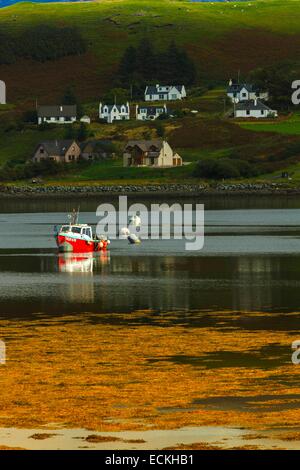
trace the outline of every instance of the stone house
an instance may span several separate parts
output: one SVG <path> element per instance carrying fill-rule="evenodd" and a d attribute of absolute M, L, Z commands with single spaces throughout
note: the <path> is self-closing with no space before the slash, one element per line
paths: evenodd
<path fill-rule="evenodd" d="M 39 162 L 47 160 L 55 161 L 59 163 L 70 163 L 76 161 L 80 158 L 81 154 L 81 148 L 75 140 L 54 140 L 52 141 L 44 141 L 39 143 L 36 148 L 34 153 L 33 160 L 35 162 Z"/>

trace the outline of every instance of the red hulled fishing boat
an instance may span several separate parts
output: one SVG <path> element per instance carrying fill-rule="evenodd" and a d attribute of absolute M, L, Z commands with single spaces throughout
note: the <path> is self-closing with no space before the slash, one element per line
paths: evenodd
<path fill-rule="evenodd" d="M 73 211 L 73 214 L 69 216 L 70 218 L 70 223 L 63 225 L 59 228 L 55 227 L 55 237 L 58 248 L 60 252 L 69 253 L 88 253 L 93 252 L 106 251 L 110 242 L 105 236 L 98 238 L 93 236 L 92 227 L 86 224 L 78 224 L 79 212 Z"/>

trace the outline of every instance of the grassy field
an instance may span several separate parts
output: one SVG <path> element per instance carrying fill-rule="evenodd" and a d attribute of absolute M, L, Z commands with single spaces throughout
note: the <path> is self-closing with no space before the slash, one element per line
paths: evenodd
<path fill-rule="evenodd" d="M 10 102 L 32 102 L 37 98 L 44 102 L 50 102 L 58 97 L 70 82 L 74 85 L 77 92 L 84 101 L 97 99 L 108 89 L 115 74 L 121 56 L 128 44 L 135 44 L 145 36 L 151 38 L 157 46 L 164 47 L 172 40 L 185 47 L 196 62 L 199 74 L 199 83 L 223 83 L 231 77 L 235 77 L 240 69 L 242 77 L 254 68 L 284 62 L 288 60 L 296 61 L 300 51 L 300 11 L 297 0 L 272 0 L 249 2 L 213 3 L 191 3 L 187 1 L 169 0 L 103 0 L 99 2 L 60 4 L 38 4 L 22 3 L 0 10 L 0 29 L 14 34 L 40 24 L 70 25 L 77 26 L 88 42 L 88 50 L 85 55 L 78 57 L 70 57 L 54 61 L 39 63 L 27 59 L 9 66 L 0 66 L 0 74 L 2 79 L 6 80 L 8 87 L 8 98 Z"/>
<path fill-rule="evenodd" d="M 33 155 L 33 151 L 40 140 L 49 140 L 58 138 L 62 137 L 63 129 L 56 129 L 48 130 L 42 133 L 36 130 L 32 129 L 28 129 L 23 131 L 12 131 L 5 133 L 1 133 L 1 142 L 0 161 L 0 165 L 10 160 L 18 160 L 22 161 L 27 158 Z"/>
<path fill-rule="evenodd" d="M 257 132 L 269 132 L 290 135 L 300 135 L 300 113 L 295 113 L 287 119 L 278 121 L 274 120 L 274 122 L 268 122 L 266 123 L 262 121 L 256 122 L 240 123 L 241 128 Z"/>

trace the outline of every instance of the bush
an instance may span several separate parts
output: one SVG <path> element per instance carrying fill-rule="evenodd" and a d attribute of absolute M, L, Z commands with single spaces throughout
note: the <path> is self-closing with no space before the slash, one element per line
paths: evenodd
<path fill-rule="evenodd" d="M 11 160 L 4 165 L 0 170 L 0 181 L 13 181 L 25 179 L 29 179 L 35 177 L 40 177 L 53 176 L 70 172 L 77 169 L 83 167 L 89 166 L 92 163 L 84 160 L 71 163 L 59 163 L 54 161 L 48 160 L 37 162 L 30 161 L 24 162 L 16 160 L 15 161 Z"/>
<path fill-rule="evenodd" d="M 197 164 L 193 173 L 194 176 L 203 178 L 214 179 L 226 179 L 237 178 L 241 176 L 240 172 L 237 166 L 231 161 L 227 159 L 221 159 L 217 160 L 211 159 L 207 159 L 205 160 L 200 160 Z"/>
<path fill-rule="evenodd" d="M 159 121 L 155 123 L 155 125 L 157 137 L 162 138 L 163 138 L 165 134 L 165 130 L 164 127 L 160 121 Z"/>
<path fill-rule="evenodd" d="M 247 161 L 236 159 L 238 160 L 231 160 L 231 162 L 234 166 L 239 172 L 241 177 L 245 177 L 245 178 L 257 176 L 259 173 L 258 168 Z"/>
<path fill-rule="evenodd" d="M 36 124 L 38 121 L 37 111 L 35 110 L 28 110 L 23 113 L 23 122 L 31 124 Z"/>

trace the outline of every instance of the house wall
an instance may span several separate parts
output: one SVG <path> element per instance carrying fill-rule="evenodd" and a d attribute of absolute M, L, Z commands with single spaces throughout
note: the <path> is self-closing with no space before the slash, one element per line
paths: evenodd
<path fill-rule="evenodd" d="M 38 123 L 39 125 L 45 122 L 51 124 L 51 123 L 56 124 L 69 124 L 75 122 L 77 118 L 74 116 L 72 117 L 62 117 L 58 118 L 54 117 L 38 117 Z"/>
<path fill-rule="evenodd" d="M 269 117 L 269 116 L 272 112 L 272 111 L 264 110 L 263 111 L 263 115 L 260 110 L 251 110 L 249 115 L 245 110 L 236 110 L 235 116 L 238 118 L 240 117 L 243 118 L 264 118 Z M 277 117 L 277 112 L 275 111 L 273 111 L 273 112 Z"/>
<path fill-rule="evenodd" d="M 167 142 L 163 142 L 163 145 L 158 158 L 154 158 L 154 164 L 152 164 L 152 158 L 147 156 L 143 156 L 144 165 L 154 167 L 163 167 L 182 166 L 182 159 L 177 153 L 175 154 L 170 146 Z M 133 155 L 125 151 L 123 155 L 123 167 L 129 167 L 129 161 Z"/>
<path fill-rule="evenodd" d="M 233 102 L 235 98 L 239 101 L 252 100 L 258 99 L 267 101 L 269 97 L 269 96 L 268 92 L 261 92 L 257 94 L 254 92 L 248 92 L 244 87 L 240 92 L 236 93 L 236 96 L 234 96 L 234 93 L 227 93 L 228 97 L 230 97 Z"/>
<path fill-rule="evenodd" d="M 131 158 L 131 154 L 126 152 L 123 155 L 123 167 L 128 167 L 129 165 L 129 159 Z"/>
<path fill-rule="evenodd" d="M 63 159 L 61 159 L 67 163 L 69 163 L 73 161 L 77 161 L 80 157 L 81 151 L 80 147 L 75 143 L 71 145 L 71 146 L 66 153 Z"/>
<path fill-rule="evenodd" d="M 145 95 L 145 101 L 162 101 L 169 100 L 168 94 L 165 93 L 157 94 L 158 93 L 150 95 L 146 94 Z"/>
<path fill-rule="evenodd" d="M 0 104 L 6 104 L 6 87 L 5 82 L 0 80 Z"/>
<path fill-rule="evenodd" d="M 161 115 L 167 112 L 166 107 L 164 106 L 161 107 L 162 111 L 158 111 L 158 109 L 157 108 L 153 118 L 150 118 L 147 114 L 147 110 L 146 112 L 142 112 L 143 107 L 138 107 L 137 105 L 136 110 L 136 119 L 139 120 L 152 120 L 156 119 Z"/>
<path fill-rule="evenodd" d="M 163 167 L 164 166 L 173 166 L 173 151 L 169 144 L 166 142 L 164 142 L 163 145 L 159 158 L 157 160 L 157 166 Z"/>
<path fill-rule="evenodd" d="M 109 123 L 111 123 L 115 121 L 128 120 L 130 119 L 130 109 L 128 103 L 124 108 L 124 110 L 119 111 L 118 108 L 114 107 L 110 110 L 106 110 L 106 106 L 101 104 L 100 102 L 99 109 L 99 117 L 100 119 L 104 119 Z"/>
<path fill-rule="evenodd" d="M 50 159 L 57 162 L 61 162 L 61 160 L 60 156 L 56 155 L 51 155 L 51 156 L 46 152 L 41 152 L 41 147 L 39 147 L 35 153 L 33 159 L 35 162 L 39 162 Z"/>

